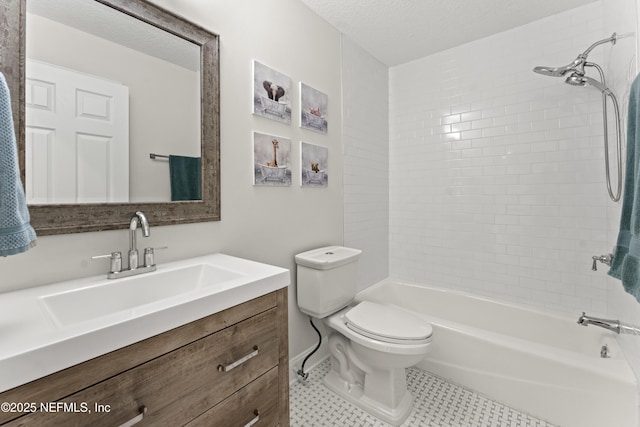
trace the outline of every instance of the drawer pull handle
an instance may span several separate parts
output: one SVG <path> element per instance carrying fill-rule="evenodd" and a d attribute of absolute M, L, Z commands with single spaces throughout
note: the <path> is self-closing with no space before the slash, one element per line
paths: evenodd
<path fill-rule="evenodd" d="M 250 427 L 257 423 L 259 421 L 260 417 L 259 411 L 257 409 L 252 413 L 256 416 L 243 427 Z"/>
<path fill-rule="evenodd" d="M 130 427 L 142 421 L 147 410 L 146 406 L 141 406 L 139 409 L 139 413 L 137 416 L 122 424 L 118 427 Z"/>
<path fill-rule="evenodd" d="M 253 348 L 254 351 L 241 358 L 230 364 L 225 366 L 225 365 L 220 364 L 217 368 L 219 372 L 227 372 L 235 368 L 250 359 L 258 355 L 259 351 L 258 345 L 254 345 Z"/>

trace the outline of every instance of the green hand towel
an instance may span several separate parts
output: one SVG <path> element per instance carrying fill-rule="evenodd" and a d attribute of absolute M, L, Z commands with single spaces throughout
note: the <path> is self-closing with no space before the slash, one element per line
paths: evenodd
<path fill-rule="evenodd" d="M 201 200 L 201 158 L 197 157 L 175 156 L 170 154 L 169 160 L 171 191 L 171 201 L 197 200 Z"/>
<path fill-rule="evenodd" d="M 619 233 L 612 265 L 608 273 L 610 276 L 620 279 L 625 290 L 632 295 L 640 302 L 640 151 L 637 146 L 640 142 L 640 76 L 637 76 L 631 87 L 628 114 L 626 167 L 622 208 Z"/>

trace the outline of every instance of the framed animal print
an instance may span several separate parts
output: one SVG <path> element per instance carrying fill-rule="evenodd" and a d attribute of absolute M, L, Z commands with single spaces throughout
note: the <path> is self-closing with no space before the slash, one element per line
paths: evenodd
<path fill-rule="evenodd" d="M 300 151 L 301 161 L 301 187 L 328 187 L 328 148 L 301 141 Z"/>
<path fill-rule="evenodd" d="M 300 103 L 301 107 L 300 122 L 300 127 L 322 133 L 327 133 L 328 125 L 327 119 L 328 99 L 327 95 L 309 86 L 300 81 Z"/>
<path fill-rule="evenodd" d="M 291 149 L 291 139 L 258 132 L 253 132 L 253 164 L 254 186 L 290 186 L 292 181 L 290 165 Z"/>
<path fill-rule="evenodd" d="M 253 114 L 284 123 L 290 124 L 292 115 L 291 108 L 291 93 L 292 85 L 290 77 L 255 60 L 253 62 Z"/>

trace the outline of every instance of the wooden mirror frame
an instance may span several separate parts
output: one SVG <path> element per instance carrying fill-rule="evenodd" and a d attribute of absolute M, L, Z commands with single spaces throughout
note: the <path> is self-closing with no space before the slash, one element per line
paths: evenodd
<path fill-rule="evenodd" d="M 201 46 L 201 120 L 202 200 L 194 201 L 161 202 L 29 205 L 31 224 L 39 235 L 51 235 L 127 228 L 134 211 L 143 211 L 152 226 L 213 221 L 220 220 L 220 121 L 219 98 L 219 43 L 218 36 L 178 16 L 144 0 L 94 0 L 105 5 Z M 25 60 L 26 0 L 8 0 L 0 3 L 0 69 L 5 76 L 12 97 L 11 101 L 18 148 L 21 179 L 25 184 Z"/>

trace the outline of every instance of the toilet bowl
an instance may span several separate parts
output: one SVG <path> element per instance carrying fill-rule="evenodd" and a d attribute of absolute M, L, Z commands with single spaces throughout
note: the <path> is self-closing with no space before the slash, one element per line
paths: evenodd
<path fill-rule="evenodd" d="M 432 327 L 416 316 L 391 306 L 364 301 L 353 307 L 346 308 L 324 319 L 326 325 L 330 328 L 329 347 L 331 355 L 331 369 L 324 379 L 325 384 L 333 391 L 370 413 L 390 424 L 399 425 L 406 419 L 412 409 L 413 397 L 407 389 L 405 369 L 414 365 L 424 358 L 430 348 Z"/>
<path fill-rule="evenodd" d="M 407 389 L 405 369 L 417 363 L 427 355 L 431 341 L 432 329 L 430 324 L 415 315 L 396 307 L 365 301 L 352 305 L 357 289 L 357 263 L 361 250 L 335 246 L 330 246 L 305 252 L 295 256 L 297 267 L 297 299 L 299 309 L 308 316 L 322 318 L 329 330 L 329 344 L 331 368 L 323 380 L 331 390 L 387 423 L 399 425 L 406 419 L 411 410 L 413 398 Z"/>

